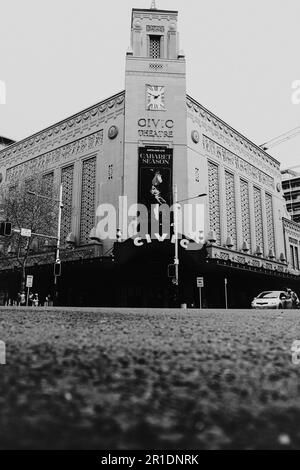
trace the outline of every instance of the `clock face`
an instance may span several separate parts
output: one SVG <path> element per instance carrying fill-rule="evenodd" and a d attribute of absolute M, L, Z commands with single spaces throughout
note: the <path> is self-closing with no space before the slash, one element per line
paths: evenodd
<path fill-rule="evenodd" d="M 146 90 L 146 97 L 147 101 L 146 108 L 148 110 L 156 111 L 160 111 L 165 110 L 165 87 L 163 86 L 147 85 Z"/>

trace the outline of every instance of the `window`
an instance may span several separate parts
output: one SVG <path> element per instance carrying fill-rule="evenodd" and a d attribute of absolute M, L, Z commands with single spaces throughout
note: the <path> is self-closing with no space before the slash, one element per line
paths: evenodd
<path fill-rule="evenodd" d="M 294 246 L 292 245 L 290 245 L 291 261 L 291 263 L 294 270 L 295 268 L 295 261 L 294 250 Z"/>
<path fill-rule="evenodd" d="M 295 247 L 295 267 L 298 271 L 299 269 L 299 256 L 298 247 Z"/>
<path fill-rule="evenodd" d="M 108 180 L 112 180 L 113 178 L 113 164 L 109 164 L 108 167 Z"/>
<path fill-rule="evenodd" d="M 149 39 L 149 54 L 150 58 L 156 59 L 161 57 L 161 36 L 154 35 L 156 36 L 150 36 Z"/>
<path fill-rule="evenodd" d="M 80 229 L 80 243 L 85 244 L 89 242 L 89 236 L 90 232 L 94 226 L 95 220 L 95 207 L 96 185 L 96 157 L 93 157 L 83 161 L 82 168 L 82 181 L 81 204 Z"/>

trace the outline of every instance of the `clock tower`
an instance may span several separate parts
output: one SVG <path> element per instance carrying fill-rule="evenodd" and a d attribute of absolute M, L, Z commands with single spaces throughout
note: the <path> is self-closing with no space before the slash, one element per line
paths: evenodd
<path fill-rule="evenodd" d="M 177 30 L 178 12 L 157 9 L 154 0 L 150 9 L 133 9 L 131 23 L 131 43 L 126 55 L 125 112 L 124 165 L 124 177 L 123 194 L 128 197 L 128 204 L 143 203 L 147 200 L 153 184 L 152 177 L 161 183 L 160 191 L 161 200 L 171 204 L 173 184 L 177 182 L 178 190 L 178 198 L 183 199 L 187 193 L 187 152 L 186 143 L 187 139 L 186 82 L 186 67 L 184 55 L 180 50 Z"/>

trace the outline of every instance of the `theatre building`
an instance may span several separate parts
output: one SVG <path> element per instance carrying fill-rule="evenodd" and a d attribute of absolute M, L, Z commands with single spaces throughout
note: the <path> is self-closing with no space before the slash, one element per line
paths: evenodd
<path fill-rule="evenodd" d="M 1 185 L 9 185 L 36 174 L 48 179 L 54 186 L 63 183 L 63 210 L 61 240 L 62 275 L 59 279 L 59 304 L 66 305 L 165 307 L 183 304 L 199 306 L 196 278 L 203 277 L 202 303 L 206 307 L 224 307 L 224 289 L 227 282 L 229 307 L 249 307 L 252 297 L 265 289 L 279 289 L 288 286 L 299 292 L 299 264 L 292 261 L 290 245 L 298 249 L 300 241 L 300 226 L 291 220 L 286 208 L 281 183 L 280 163 L 270 155 L 201 105 L 197 100 L 187 94 L 185 57 L 179 46 L 177 24 L 178 12 L 152 9 L 133 9 L 131 23 L 131 44 L 126 53 L 125 90 L 0 151 Z M 184 241 L 179 243 L 179 289 L 168 276 L 168 265 L 173 263 L 175 247 L 174 238 L 161 238 L 150 235 L 139 237 L 129 228 L 128 219 L 135 204 L 173 204 L 175 184 L 178 192 L 175 200 L 188 202 L 192 208 L 203 207 L 203 221 L 190 232 L 183 230 L 180 234 Z M 28 264 L 28 274 L 34 274 L 34 289 L 42 295 L 47 293 L 53 284 L 54 253 L 39 241 L 39 249 L 33 253 Z M 2 290 L 12 296 L 18 289 L 15 255 L 12 251 L 9 263 L 2 261 L 0 274 Z M 100 230 L 104 204 L 114 206 L 117 219 L 113 235 L 106 239 Z M 204 233 L 197 239 L 201 229 Z"/>

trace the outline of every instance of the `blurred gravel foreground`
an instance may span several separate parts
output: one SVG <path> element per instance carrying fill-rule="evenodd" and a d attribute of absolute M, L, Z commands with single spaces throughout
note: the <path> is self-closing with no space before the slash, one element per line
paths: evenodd
<path fill-rule="evenodd" d="M 300 449 L 300 365 L 293 364 L 291 349 L 293 341 L 300 340 L 300 311 L 228 311 L 104 309 L 51 308 L 0 308 L 0 339 L 6 343 L 6 364 L 0 364 L 0 449 L 183 449 Z"/>

